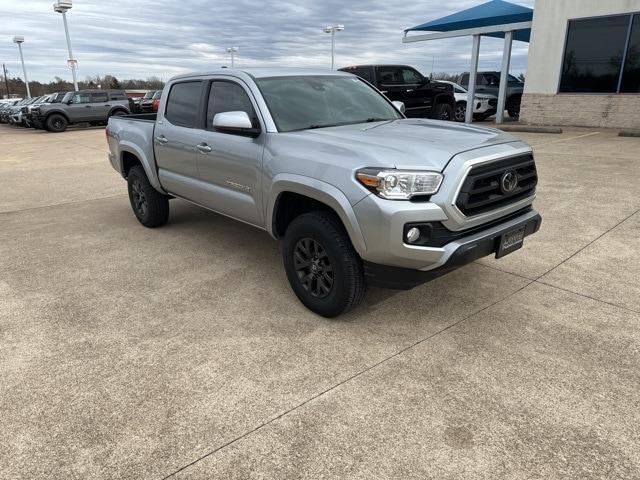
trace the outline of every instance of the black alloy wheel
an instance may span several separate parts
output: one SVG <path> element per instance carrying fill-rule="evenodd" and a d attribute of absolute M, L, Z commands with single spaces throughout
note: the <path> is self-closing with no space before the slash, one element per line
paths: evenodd
<path fill-rule="evenodd" d="M 454 119 L 458 122 L 463 122 L 465 121 L 466 111 L 466 103 L 464 102 L 458 102 L 455 107 L 454 112 Z"/>
<path fill-rule="evenodd" d="M 294 267 L 297 275 L 304 289 L 314 297 L 319 298 L 325 298 L 330 294 L 333 287 L 334 279 L 334 271 L 327 253 L 322 245 L 316 240 L 309 238 L 303 238 L 296 243 L 294 250 Z"/>
<path fill-rule="evenodd" d="M 147 199 L 142 185 L 141 180 L 136 179 L 131 182 L 132 203 L 137 213 L 142 217 L 146 217 L 148 209 Z"/>

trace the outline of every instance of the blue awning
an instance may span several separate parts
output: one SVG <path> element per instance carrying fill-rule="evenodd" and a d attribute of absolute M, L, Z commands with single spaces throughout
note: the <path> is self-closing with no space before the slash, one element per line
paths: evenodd
<path fill-rule="evenodd" d="M 533 9 L 501 0 L 493 0 L 488 2 L 405 30 L 405 33 L 411 31 L 424 31 L 447 32 L 482 27 L 498 26 L 507 24 L 533 21 Z M 530 28 L 514 31 L 513 39 L 528 42 L 530 38 Z M 494 37 L 504 38 L 504 32 L 491 32 L 483 35 Z"/>

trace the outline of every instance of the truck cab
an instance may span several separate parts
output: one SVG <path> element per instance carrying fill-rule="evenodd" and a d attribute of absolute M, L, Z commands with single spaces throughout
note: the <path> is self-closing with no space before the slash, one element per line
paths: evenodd
<path fill-rule="evenodd" d="M 430 80 L 413 67 L 405 65 L 357 65 L 343 68 L 338 70 L 356 75 L 370 83 L 391 100 L 403 102 L 405 106 L 405 113 L 406 117 L 423 118 L 430 118 L 442 120 L 453 120 L 453 112 L 455 105 L 455 100 L 452 87 L 444 83 Z"/>

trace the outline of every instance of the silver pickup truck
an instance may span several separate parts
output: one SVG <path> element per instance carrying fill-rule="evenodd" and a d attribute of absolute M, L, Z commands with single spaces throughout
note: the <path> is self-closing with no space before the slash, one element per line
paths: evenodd
<path fill-rule="evenodd" d="M 539 230 L 542 217 L 532 208 L 538 175 L 530 146 L 498 130 L 423 119 L 405 119 L 401 104 L 394 104 L 366 81 L 347 73 L 319 70 L 267 69 L 221 70 L 175 77 L 165 85 L 158 114 L 110 117 L 107 130 L 110 163 L 127 180 L 129 196 L 134 214 L 146 227 L 159 227 L 169 220 L 169 200 L 178 197 L 267 231 L 281 242 L 284 267 L 294 293 L 310 310 L 327 317 L 337 316 L 361 302 L 367 284 L 391 288 L 409 289 L 487 255 L 503 256 L 521 247 L 525 237 Z"/>

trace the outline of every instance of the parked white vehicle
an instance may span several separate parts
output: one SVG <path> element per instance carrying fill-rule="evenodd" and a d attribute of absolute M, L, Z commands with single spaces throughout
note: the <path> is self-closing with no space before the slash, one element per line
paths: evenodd
<path fill-rule="evenodd" d="M 497 109 L 497 96 L 490 94 L 480 94 L 476 93 L 474 104 L 474 119 L 481 121 L 495 114 Z M 459 122 L 464 122 L 466 113 L 467 98 L 468 92 L 464 87 L 454 82 L 442 80 L 438 80 L 438 82 L 447 83 L 453 86 L 455 100 L 456 102 L 454 110 L 454 119 Z"/>

